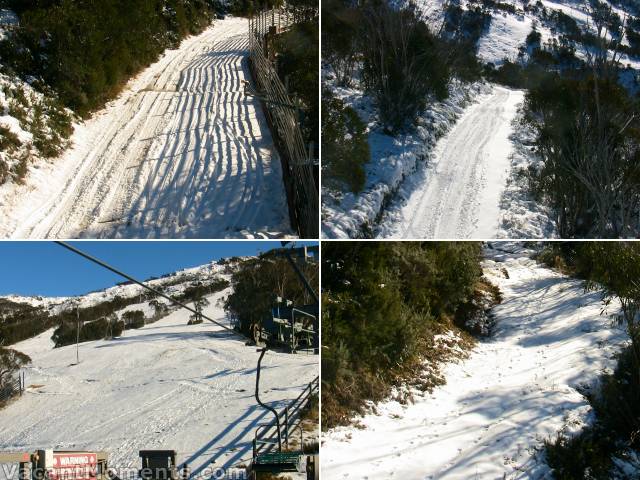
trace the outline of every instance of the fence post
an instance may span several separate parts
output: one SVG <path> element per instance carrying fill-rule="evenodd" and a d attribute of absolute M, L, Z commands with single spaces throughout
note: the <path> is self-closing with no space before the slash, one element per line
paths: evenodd
<path fill-rule="evenodd" d="M 289 443 L 288 439 L 289 433 L 289 405 L 288 405 L 286 406 L 285 407 L 285 442 L 288 449 L 289 447 Z"/>

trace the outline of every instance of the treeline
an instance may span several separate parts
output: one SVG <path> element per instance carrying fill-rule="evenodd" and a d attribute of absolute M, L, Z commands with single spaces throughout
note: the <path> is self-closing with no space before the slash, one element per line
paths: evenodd
<path fill-rule="evenodd" d="M 78 318 L 80 322 L 80 342 L 119 337 L 124 330 L 143 327 L 145 324 L 155 322 L 169 313 L 170 306 L 159 300 L 153 293 L 145 291 L 139 295 L 128 298 L 115 297 L 114 299 L 89 307 L 76 310 L 68 310 L 52 318 L 51 323 L 58 326 L 53 334 L 52 339 L 56 347 L 72 344 L 76 342 Z M 203 296 L 220 291 L 228 287 L 229 282 L 220 278 L 215 278 L 205 282 L 197 281 L 188 286 L 181 294 L 175 296 L 176 300 L 183 302 L 196 302 L 201 300 Z M 144 312 L 137 310 L 124 312 L 119 320 L 116 312 L 130 305 L 140 303 L 147 300 L 154 309 L 154 314 L 152 318 L 145 318 Z"/>
<path fill-rule="evenodd" d="M 14 10 L 20 16 L 20 26 L 0 43 L 0 56 L 3 66 L 23 77 L 35 77 L 54 89 L 65 106 L 84 116 L 96 109 L 115 96 L 126 81 L 140 70 L 156 60 L 161 52 L 167 48 L 177 46 L 186 35 L 199 33 L 211 22 L 216 10 L 216 0 L 1 0 L 0 5 Z"/>
<path fill-rule="evenodd" d="M 435 335 L 451 328 L 459 315 L 471 315 L 469 306 L 482 273 L 480 265 L 481 247 L 479 243 L 431 242 L 330 242 L 323 245 L 322 306 L 322 391 L 323 429 L 346 423 L 357 412 L 361 412 L 366 401 L 379 401 L 388 394 L 391 384 L 403 378 L 413 377 L 423 369 L 420 362 L 430 355 L 435 364 L 440 353 L 433 351 Z M 438 380 L 434 378 L 426 380 L 424 389 L 432 388 Z"/>
<path fill-rule="evenodd" d="M 589 478 L 600 479 L 612 479 L 613 457 L 619 456 L 628 448 L 640 453 L 640 286 L 637 281 L 640 276 L 640 244 L 633 242 L 565 242 L 548 244 L 539 257 L 541 261 L 586 280 L 586 288 L 603 291 L 604 306 L 610 306 L 613 301 L 621 302 L 621 313 L 615 315 L 614 321 L 625 328 L 631 340 L 618 355 L 618 361 L 615 372 L 602 375 L 599 391 L 591 393 L 588 398 L 594 410 L 596 419 L 592 425 L 586 427 L 579 435 L 572 437 L 559 436 L 556 440 L 546 442 L 547 463 L 553 468 L 556 478 L 582 478 L 585 472 L 590 472 Z"/>
<path fill-rule="evenodd" d="M 231 283 L 234 291 L 226 298 L 224 309 L 235 319 L 237 327 L 244 335 L 250 335 L 252 325 L 260 325 L 263 320 L 271 316 L 271 309 L 276 305 L 276 296 L 291 301 L 295 306 L 313 304 L 312 298 L 287 260 L 276 250 L 265 253 L 256 258 L 245 260 L 238 265 L 232 276 Z M 317 262 L 308 261 L 298 265 L 311 285 L 317 287 L 319 283 L 319 271 Z"/>
<path fill-rule="evenodd" d="M 431 29 L 416 6 L 412 2 L 401 8 L 379 0 L 356 3 L 345 0 L 329 0 L 322 3 L 323 15 L 323 60 L 330 69 L 337 87 L 359 87 L 373 99 L 379 123 L 388 133 L 395 134 L 412 126 L 429 101 L 445 99 L 448 95 L 449 84 L 453 76 L 465 80 L 479 79 L 482 71 L 476 57 L 476 42 L 481 32 L 488 26 L 490 18 L 483 8 L 477 7 L 466 11 L 454 5 L 447 10 L 444 24 L 438 32 Z M 364 124 L 353 110 L 334 97 L 331 89 L 325 88 L 322 93 L 323 159 L 323 174 L 330 186 L 358 192 L 364 187 L 364 165 L 370 160 Z"/>

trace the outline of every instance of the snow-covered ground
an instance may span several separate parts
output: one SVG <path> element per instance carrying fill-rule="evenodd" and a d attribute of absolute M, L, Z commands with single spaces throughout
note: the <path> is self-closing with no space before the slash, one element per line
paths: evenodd
<path fill-rule="evenodd" d="M 218 21 L 201 35 L 186 39 L 178 49 L 165 52 L 161 59 L 130 82 L 123 93 L 89 121 L 76 127 L 72 140 L 74 145 L 62 157 L 50 163 L 38 162 L 31 167 L 23 185 L 13 183 L 0 186 L 0 237 L 72 238 L 83 237 L 208 237 L 252 237 L 259 238 L 292 235 L 279 159 L 258 100 L 245 94 L 243 82 L 249 80 L 247 61 L 247 20 L 240 17 Z"/>
<path fill-rule="evenodd" d="M 399 193 L 401 207 L 389 209 L 383 236 L 402 238 L 495 238 L 501 216 L 500 201 L 510 167 L 512 122 L 524 97 L 524 92 L 495 86 L 492 91 L 466 110 L 455 126 L 444 138 L 440 139 L 425 169 L 411 179 Z"/>
<path fill-rule="evenodd" d="M 366 183 L 363 191 L 357 194 L 337 192 L 323 186 L 322 197 L 322 235 L 326 238 L 351 238 L 363 236 L 363 228 L 372 228 L 374 234 L 378 235 L 377 229 L 385 227 L 377 224 L 377 219 L 382 215 L 386 202 L 393 198 L 406 180 L 410 180 L 414 173 L 424 169 L 425 160 L 431 153 L 439 138 L 444 136 L 464 112 L 464 108 L 478 100 L 477 98 L 491 89 L 488 85 L 481 83 L 470 85 L 455 82 L 451 85 L 449 99 L 431 104 L 418 120 L 418 126 L 414 131 L 393 137 L 385 133 L 379 125 L 372 100 L 359 89 L 334 87 L 334 94 L 348 105 L 355 109 L 369 128 L 369 143 L 371 154 L 371 161 L 365 165 Z M 331 74 L 325 71 L 325 84 L 330 84 L 332 80 L 326 80 Z"/>
<path fill-rule="evenodd" d="M 533 20 L 527 16 L 504 13 L 493 17 L 487 32 L 481 38 L 478 44 L 478 55 L 481 60 L 486 63 L 492 63 L 497 66 L 502 64 L 504 59 L 516 62 L 520 46 L 524 46 L 527 35 L 533 30 Z"/>
<path fill-rule="evenodd" d="M 245 340 L 210 323 L 188 326 L 189 312 L 179 309 L 158 322 L 136 330 L 128 330 L 118 339 L 80 343 L 80 364 L 76 365 L 76 345 L 52 349 L 50 331 L 14 346 L 32 357 L 33 364 L 26 369 L 27 394 L 0 411 L 0 449 L 7 451 L 30 451 L 43 448 L 75 450 L 104 450 L 109 452 L 109 463 L 113 468 L 139 466 L 138 451 L 142 449 L 176 449 L 179 463 L 189 462 L 195 476 L 207 467 L 228 467 L 244 463 L 251 457 L 251 441 L 258 424 L 271 420 L 271 415 L 256 404 L 254 397 L 255 369 L 259 354 L 254 347 L 245 345 Z M 268 352 L 263 361 L 261 396 L 268 404 L 281 406 L 295 398 L 318 373 L 318 357 L 313 355 L 296 355 Z M 210 305 L 204 309 L 205 314 L 225 322 L 224 312 L 217 304 L 217 300 L 230 292 L 223 291 L 209 297 Z"/>
<path fill-rule="evenodd" d="M 371 160 L 365 167 L 366 180 L 364 190 L 357 194 L 326 187 L 322 190 L 322 235 L 327 238 L 367 237 L 390 238 L 548 238 L 556 236 L 549 207 L 537 204 L 526 192 L 518 173 L 537 161 L 532 152 L 521 144 L 522 125 L 512 123 L 525 92 L 481 84 L 468 85 L 452 82 L 448 101 L 431 103 L 417 121 L 415 130 L 392 137 L 383 133 L 378 125 L 373 100 L 357 88 L 336 87 L 329 64 L 323 66 L 323 86 L 355 110 L 368 127 Z M 530 11 L 525 11 L 521 1 L 505 0 L 502 4 L 513 5 L 515 14 L 499 8 L 485 8 L 492 18 L 480 36 L 477 46 L 479 60 L 499 66 L 506 59 L 516 62 L 527 58 L 526 38 L 534 29 L 540 33 L 542 45 L 561 35 L 553 23 L 545 21 L 539 7 L 563 12 L 574 18 L 582 30 L 594 32 L 594 24 L 584 2 L 568 0 L 544 0 L 540 5 L 529 3 Z M 443 8 L 452 4 L 439 0 L 420 0 L 415 4 L 434 30 L 439 30 L 444 18 Z M 640 69 L 640 59 L 622 55 L 620 63 L 636 69 L 625 72 L 624 83 L 632 91 L 640 88 L 634 74 Z M 453 3 L 464 9 L 478 9 L 478 2 L 462 1 Z M 584 46 L 576 45 L 576 54 L 585 58 Z M 624 9 L 613 8 L 619 14 L 624 15 Z"/>
<path fill-rule="evenodd" d="M 615 366 L 614 354 L 626 340 L 625 332 L 601 314 L 602 302 L 599 292 L 585 293 L 582 283 L 539 265 L 529 257 L 530 251 L 514 246 L 505 251 L 488 249 L 483 266 L 486 277 L 501 289 L 504 300 L 492 310 L 496 321 L 492 337 L 479 342 L 466 360 L 450 364 L 441 370 L 448 383 L 425 395 L 415 392 L 415 404 L 402 405 L 395 401 L 386 401 L 376 405 L 377 414 L 369 414 L 357 420 L 364 428 L 338 427 L 323 435 L 322 456 L 322 479 L 338 479 L 396 478 L 405 480 L 418 479 L 549 479 L 550 472 L 541 455 L 536 455 L 544 439 L 554 437 L 559 430 L 571 434 L 590 421 L 590 406 L 580 391 L 594 386 L 600 373 Z M 608 313 L 614 313 L 616 306 L 611 305 Z"/>

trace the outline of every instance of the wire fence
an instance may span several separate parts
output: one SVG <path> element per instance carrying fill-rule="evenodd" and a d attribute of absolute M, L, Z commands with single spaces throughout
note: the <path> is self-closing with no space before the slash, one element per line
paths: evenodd
<path fill-rule="evenodd" d="M 0 387 L 0 404 L 6 403 L 13 398 L 21 395 L 24 391 L 24 378 L 23 374 L 19 374 L 12 378 L 7 382 L 3 383 L 5 384 Z"/>
<path fill-rule="evenodd" d="M 259 96 L 263 103 L 269 124 L 280 154 L 284 180 L 292 225 L 303 238 L 318 238 L 319 209 L 317 177 L 316 173 L 318 162 L 314 157 L 315 151 L 312 144 L 306 147 L 300 127 L 300 112 L 277 73 L 273 45 L 276 35 L 285 31 L 295 24 L 313 18 L 313 10 L 284 8 L 263 11 L 252 16 L 249 21 L 249 56 L 251 69 Z"/>
<path fill-rule="evenodd" d="M 313 396 L 318 393 L 319 385 L 319 377 L 317 377 L 311 382 L 310 382 L 297 398 L 292 401 L 278 414 L 280 420 L 282 441 L 287 448 L 289 445 L 289 439 L 293 437 L 302 420 L 302 414 Z M 266 453 L 277 449 L 278 443 L 277 444 L 278 434 L 275 417 L 271 422 L 264 424 L 257 428 L 253 442 L 253 458 L 255 459 L 258 453 Z"/>

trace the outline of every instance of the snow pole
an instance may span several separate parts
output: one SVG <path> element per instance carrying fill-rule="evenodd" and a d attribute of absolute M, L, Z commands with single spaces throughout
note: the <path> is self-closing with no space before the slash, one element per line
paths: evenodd
<path fill-rule="evenodd" d="M 263 403 L 260 399 L 259 392 L 259 388 L 261 369 L 261 363 L 264 356 L 267 350 L 267 346 L 261 349 L 261 353 L 258 361 L 256 373 L 256 381 L 255 398 L 258 404 L 267 410 L 274 414 L 276 422 L 277 433 L 278 437 L 278 451 L 281 452 L 282 450 L 281 433 L 279 417 L 277 412 L 274 408 L 267 405 Z"/>

